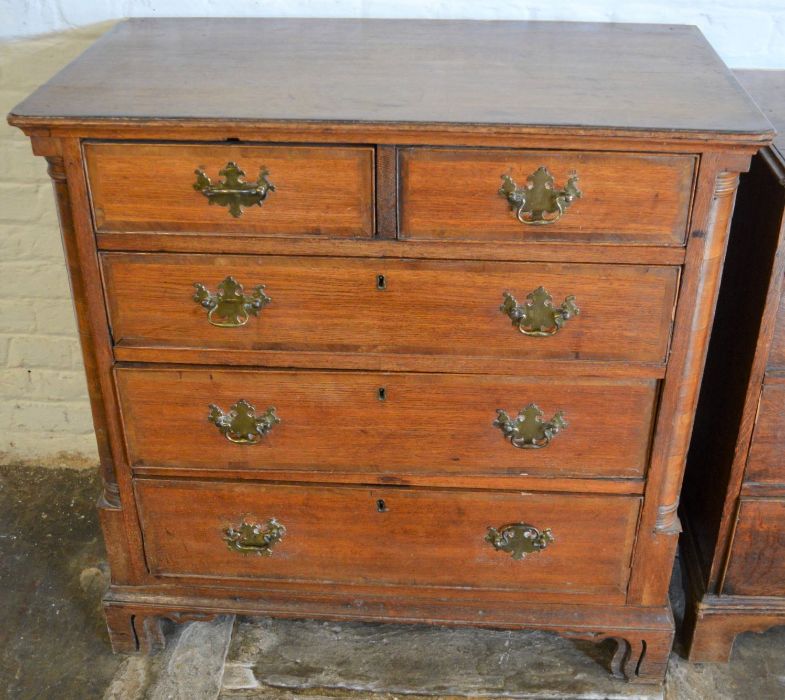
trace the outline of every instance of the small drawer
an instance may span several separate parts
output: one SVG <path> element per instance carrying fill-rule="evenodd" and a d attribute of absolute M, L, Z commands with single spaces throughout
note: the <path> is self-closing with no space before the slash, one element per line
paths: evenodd
<path fill-rule="evenodd" d="M 312 236 L 369 238 L 373 236 L 373 202 L 374 164 L 373 149 L 365 147 L 207 144 L 169 144 L 88 142 L 84 147 L 93 213 L 96 229 L 103 232 L 119 231 L 204 232 L 212 234 L 243 234 L 263 236 Z M 244 172 L 244 184 L 237 184 L 237 171 L 230 167 L 232 162 Z M 199 168 L 212 184 L 196 174 Z"/>
<path fill-rule="evenodd" d="M 246 370 L 207 368 L 158 369 L 120 367 L 116 371 L 129 459 L 133 467 L 200 469 L 321 471 L 333 478 L 337 471 L 398 478 L 406 474 L 515 476 L 522 475 L 641 478 L 645 472 L 657 381 L 653 380 L 608 380 L 567 377 L 560 379 L 448 374 Z"/>
<path fill-rule="evenodd" d="M 312 581 L 337 584 L 371 584 L 503 590 L 566 597 L 592 597 L 623 603 L 640 501 L 635 497 L 459 491 L 356 487 L 314 487 L 139 479 L 135 483 L 148 566 L 153 575 Z"/>
<path fill-rule="evenodd" d="M 785 484 L 785 377 L 768 375 L 762 389 L 757 416 L 749 451 L 745 474 L 745 481 L 755 483 L 768 483 Z"/>
<path fill-rule="evenodd" d="M 342 258 L 312 258 L 105 253 L 101 255 L 113 336 L 118 348 L 200 348 L 215 355 L 215 360 L 260 364 L 257 351 L 344 353 L 360 354 L 376 367 L 378 354 L 553 360 L 596 360 L 662 363 L 666 357 L 678 277 L 678 268 L 613 265 L 550 264 L 377 260 Z M 218 288 L 230 277 L 242 284 L 249 306 L 239 304 L 237 289 Z M 204 308 L 194 300 L 195 283 L 205 286 Z M 528 310 L 516 325 L 512 319 L 523 306 Z M 515 298 L 504 308 L 506 291 Z M 264 284 L 263 297 L 253 289 Z"/>
<path fill-rule="evenodd" d="M 400 154 L 401 184 L 401 236 L 408 239 L 525 241 L 530 240 L 681 246 L 685 241 L 697 159 L 687 155 L 632 154 L 597 152 L 408 148 Z M 503 176 L 510 176 L 509 187 L 529 188 L 522 207 L 513 206 L 501 190 Z M 561 217 L 554 197 L 561 192 L 569 194 L 568 183 L 573 172 L 579 177 L 574 183 L 581 194 L 570 201 L 560 200 L 563 211 Z"/>
<path fill-rule="evenodd" d="M 785 596 L 785 500 L 767 499 L 742 499 L 738 515 L 735 532 L 722 592 L 729 595 L 770 596 Z"/>

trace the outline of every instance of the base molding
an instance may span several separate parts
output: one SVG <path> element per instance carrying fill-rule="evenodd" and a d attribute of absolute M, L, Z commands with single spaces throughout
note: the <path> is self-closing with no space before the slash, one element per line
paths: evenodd
<path fill-rule="evenodd" d="M 213 596 L 174 595 L 150 590 L 142 591 L 127 587 L 113 587 L 104 598 L 104 607 L 113 649 L 117 652 L 154 652 L 164 645 L 163 620 L 179 623 L 192 620 L 210 620 L 221 614 L 356 621 L 488 627 L 497 629 L 540 630 L 557 633 L 567 638 L 600 642 L 613 638 L 617 648 L 607 670 L 616 678 L 660 684 L 664 679 L 674 634 L 673 620 L 669 607 L 650 608 L 528 604 L 501 607 L 493 601 L 462 601 L 458 604 L 445 600 L 403 601 L 399 599 L 349 599 L 327 594 L 317 596 L 291 592 L 270 592 L 261 597 L 244 597 L 222 589 Z"/>
<path fill-rule="evenodd" d="M 688 607 L 685 616 L 685 644 L 687 660 L 694 662 L 715 662 L 726 663 L 730 658 L 736 635 L 746 632 L 762 633 L 778 625 L 785 625 L 785 605 L 782 600 L 765 598 L 743 599 L 737 597 L 706 594 Z"/>

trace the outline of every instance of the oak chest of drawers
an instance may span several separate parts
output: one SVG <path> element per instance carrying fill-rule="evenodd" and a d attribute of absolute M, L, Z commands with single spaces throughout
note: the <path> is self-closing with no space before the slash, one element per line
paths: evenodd
<path fill-rule="evenodd" d="M 655 682 L 663 677 L 673 630 L 666 594 L 678 534 L 677 501 L 737 180 L 755 150 L 771 138 L 770 127 L 694 28 L 589 24 L 251 20 L 142 20 L 124 23 L 15 110 L 9 119 L 28 133 L 54 179 L 90 385 L 104 481 L 101 515 L 113 574 L 105 608 L 115 649 L 147 648 L 160 642 L 160 618 L 180 620 L 227 612 L 547 629 L 575 637 L 618 641 L 612 672 Z"/>
<path fill-rule="evenodd" d="M 785 622 L 785 286 L 785 161 L 782 138 L 778 136 L 773 143 L 754 158 L 750 172 L 742 176 L 729 242 L 728 262 L 724 271 L 706 367 L 706 382 L 699 400 L 694 438 L 687 465 L 683 504 L 685 528 L 681 546 L 688 602 L 686 621 L 689 658 L 699 661 L 727 661 L 737 633 L 763 630 Z M 740 80 L 781 131 L 785 125 L 785 73 L 781 71 L 739 71 Z"/>

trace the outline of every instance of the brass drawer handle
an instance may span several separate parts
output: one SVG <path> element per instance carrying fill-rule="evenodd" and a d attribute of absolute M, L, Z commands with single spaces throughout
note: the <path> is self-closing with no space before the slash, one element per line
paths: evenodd
<path fill-rule="evenodd" d="M 273 517 L 263 525 L 252 523 L 244 522 L 238 527 L 230 527 L 224 530 L 224 539 L 230 549 L 244 554 L 255 554 L 259 556 L 271 556 L 274 545 L 281 541 L 286 532 L 286 528 Z"/>
<path fill-rule="evenodd" d="M 527 225 L 543 225 L 555 223 L 562 217 L 571 203 L 583 195 L 577 186 L 578 175 L 573 171 L 563 188 L 559 190 L 555 188 L 553 177 L 545 166 L 541 166 L 535 172 L 528 176 L 526 185 L 519 188 L 508 174 L 501 175 L 502 183 L 499 194 L 507 200 L 518 221 Z"/>
<path fill-rule="evenodd" d="M 247 324 L 250 315 L 258 316 L 263 307 L 270 303 L 271 299 L 265 292 L 265 285 L 256 285 L 250 294 L 245 293 L 242 285 L 235 280 L 232 276 L 228 276 L 218 285 L 216 294 L 211 293 L 202 283 L 194 283 L 196 291 L 192 299 L 208 311 L 207 318 L 212 325 L 219 327 L 241 327 Z"/>
<path fill-rule="evenodd" d="M 568 427 L 561 410 L 557 411 L 553 418 L 547 422 L 542 420 L 543 412 L 536 404 L 532 403 L 521 410 L 513 420 L 503 409 L 497 409 L 497 417 L 493 424 L 494 428 L 497 426 L 514 447 L 525 449 L 537 449 L 546 447 L 559 432 Z"/>
<path fill-rule="evenodd" d="M 256 415 L 256 408 L 243 399 L 231 406 L 229 413 L 224 413 L 219 407 L 214 404 L 209 405 L 208 421 L 217 426 L 219 430 L 230 442 L 238 444 L 258 444 L 264 436 L 271 431 L 274 425 L 281 422 L 274 407 L 270 407 L 261 415 Z"/>
<path fill-rule="evenodd" d="M 244 181 L 245 173 L 235 162 L 228 162 L 226 166 L 218 172 L 225 179 L 214 185 L 202 166 L 195 170 L 196 180 L 193 187 L 207 198 L 210 204 L 216 204 L 227 207 L 232 217 L 237 218 L 243 214 L 243 208 L 257 205 L 261 207 L 262 203 L 276 188 L 268 179 L 269 171 L 262 165 L 256 183 L 251 183 Z"/>
<path fill-rule="evenodd" d="M 525 559 L 526 555 L 543 550 L 555 539 L 552 534 L 551 529 L 547 528 L 541 531 L 533 526 L 522 522 L 506 525 L 499 529 L 489 527 L 485 540 L 491 544 L 495 550 L 509 553 L 514 560 L 520 560 Z"/>
<path fill-rule="evenodd" d="M 549 292 L 541 286 L 527 295 L 527 301 L 523 304 L 519 304 L 514 296 L 509 292 L 505 291 L 503 295 L 503 302 L 499 309 L 507 315 L 522 334 L 535 337 L 544 337 L 556 334 L 568 320 L 580 314 L 580 310 L 576 304 L 574 295 L 567 296 L 559 308 L 553 306 L 553 299 Z"/>

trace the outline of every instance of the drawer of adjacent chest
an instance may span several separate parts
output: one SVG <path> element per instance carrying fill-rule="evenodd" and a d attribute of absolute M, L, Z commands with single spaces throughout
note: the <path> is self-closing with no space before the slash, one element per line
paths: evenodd
<path fill-rule="evenodd" d="M 529 240 L 618 243 L 677 246 L 684 244 L 689 216 L 697 158 L 690 155 L 638 154 L 595 152 L 410 148 L 401 150 L 400 162 L 401 178 L 400 190 L 401 236 L 408 239 Z"/>
<path fill-rule="evenodd" d="M 741 502 L 722 593 L 732 595 L 775 596 L 785 596 L 785 500 L 773 499 L 757 499 L 743 498 Z"/>
<path fill-rule="evenodd" d="M 131 465 L 138 467 L 223 470 L 295 470 L 331 474 L 342 472 L 400 476 L 405 474 L 468 475 L 565 475 L 640 478 L 645 472 L 656 387 L 656 380 L 542 379 L 469 375 L 254 370 L 120 368 L 115 371 Z"/>
<path fill-rule="evenodd" d="M 102 262 L 113 337 L 119 348 L 149 347 L 200 348 L 213 352 L 216 362 L 226 361 L 229 353 L 247 352 L 245 362 L 254 363 L 253 351 L 271 351 L 432 355 L 526 359 L 602 360 L 662 363 L 666 355 L 678 278 L 678 268 L 611 265 L 496 263 L 453 261 L 409 261 L 374 259 L 221 256 L 103 253 Z M 130 352 L 120 359 L 135 359 Z"/>
<path fill-rule="evenodd" d="M 105 232 L 124 231 L 202 232 L 213 234 L 243 234 L 273 236 L 316 235 L 336 237 L 371 237 L 373 233 L 373 210 L 374 164 L 373 149 L 368 147 L 195 144 L 87 143 L 84 148 L 91 200 L 96 230 Z"/>
<path fill-rule="evenodd" d="M 745 476 L 746 482 L 785 484 L 785 377 L 778 373 L 777 375 L 768 375 L 762 388 L 755 425 L 749 450 Z"/>
<path fill-rule="evenodd" d="M 779 302 L 775 324 L 775 328 L 770 349 L 768 361 L 768 367 L 777 370 L 785 370 L 785 287 Z"/>
<path fill-rule="evenodd" d="M 314 581 L 327 583 L 454 587 L 535 592 L 561 596 L 594 596 L 623 601 L 640 499 L 634 497 L 586 496 L 354 487 L 313 487 L 137 479 L 136 490 L 149 570 L 155 575 Z"/>

